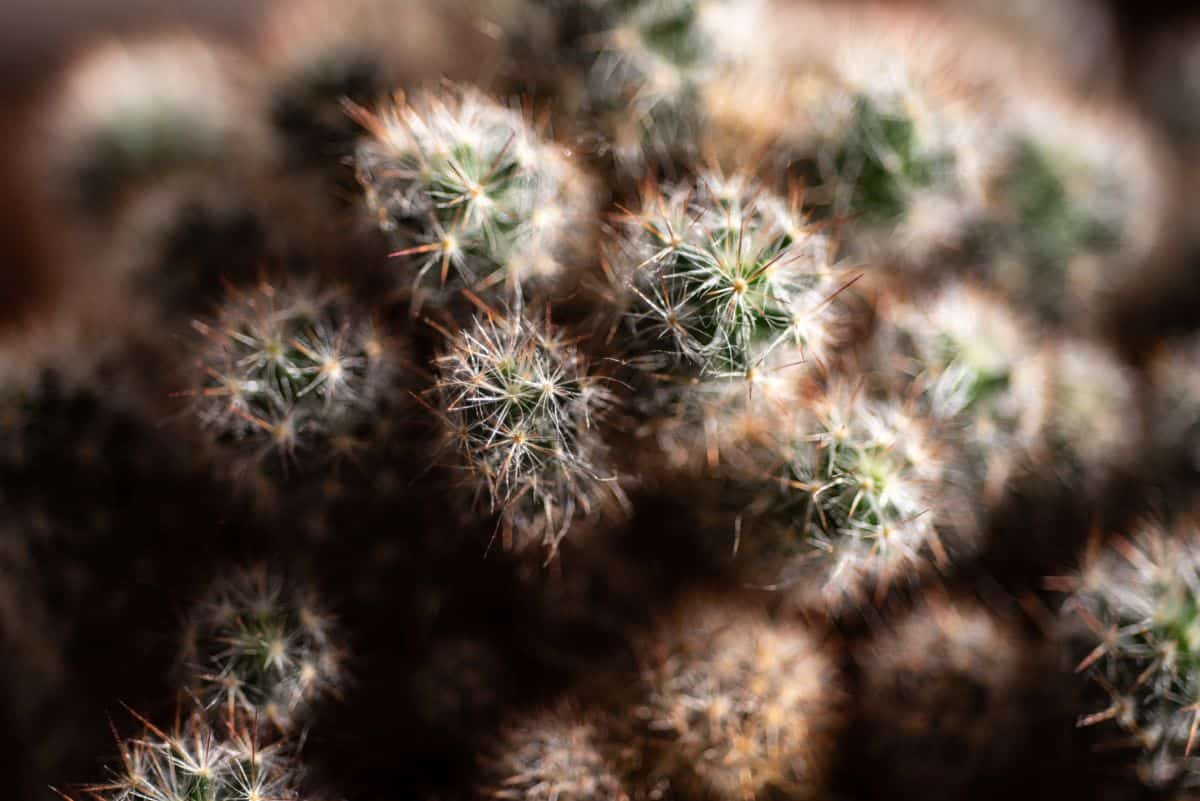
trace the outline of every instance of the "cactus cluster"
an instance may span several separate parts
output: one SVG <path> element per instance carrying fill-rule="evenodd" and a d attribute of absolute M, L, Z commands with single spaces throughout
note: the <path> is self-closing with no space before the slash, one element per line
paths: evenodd
<path fill-rule="evenodd" d="M 82 790 L 102 801 L 296 801 L 319 781 L 324 795 L 571 801 L 876 797 L 1021 797 L 1077 783 L 1086 797 L 1107 763 L 1089 732 L 1070 734 L 1081 691 L 1110 696 L 1080 722 L 1114 724 L 1137 746 L 1140 780 L 1164 792 L 1195 786 L 1199 570 L 1191 520 L 1137 529 L 1130 522 L 1158 503 L 1166 519 L 1191 505 L 1200 458 L 1200 392 L 1193 343 L 1166 339 L 1197 322 L 1140 276 L 1189 283 L 1169 258 L 1189 252 L 1163 143 L 1115 89 L 1081 100 L 1078 64 L 1059 64 L 1069 82 L 1042 73 L 1073 47 L 1025 49 L 1010 38 L 1027 7 L 989 12 L 776 0 L 285 0 L 235 43 L 171 34 L 70 59 L 29 144 L 38 199 L 63 247 L 52 250 L 53 313 L 0 346 L 0 645 L 0 715 L 28 753 L 20 788 L 82 773 L 94 750 L 85 725 L 118 697 L 147 714 L 108 781 Z M 171 728 L 151 695 L 173 662 L 179 710 Z M 115 620 L 114 661 L 79 681 Z M 1077 576 L 1044 582 L 1047 571 L 1068 572 L 1090 532 L 1098 538 Z M 176 649 L 163 646 L 164 612 L 185 607 Z M 1026 776 L 1044 734 L 1064 753 Z"/>

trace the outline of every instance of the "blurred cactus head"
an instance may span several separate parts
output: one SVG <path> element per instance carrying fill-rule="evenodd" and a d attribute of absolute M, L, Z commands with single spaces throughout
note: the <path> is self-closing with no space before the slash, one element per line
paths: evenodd
<path fill-rule="evenodd" d="M 235 61 L 231 55 L 198 39 L 178 36 L 129 46 L 113 43 L 91 50 L 67 75 L 65 83 L 47 121 L 52 144 L 51 160 L 61 170 L 55 191 L 66 191 L 69 199 L 91 212 L 104 213 L 132 189 L 175 171 L 215 165 L 226 156 L 234 141 L 246 147 L 248 130 L 238 86 L 233 79 Z"/>
<path fill-rule="evenodd" d="M 584 355 L 545 324 L 517 314 L 482 318 L 453 338 L 437 361 L 440 375 L 436 389 L 447 436 L 466 472 L 468 485 L 501 517 L 508 543 L 520 548 L 543 543 L 553 552 L 575 518 L 591 513 L 616 490 L 613 477 L 604 471 L 602 445 L 595 425 L 611 399 L 597 377 L 589 374 Z"/>
<path fill-rule="evenodd" d="M 281 731 L 293 730 L 309 706 L 319 698 L 337 690 L 342 674 L 342 653 L 336 639 L 334 622 L 309 593 L 288 585 L 283 579 L 258 569 L 239 572 L 218 581 L 194 610 L 187 626 L 183 651 L 189 689 L 204 706 L 217 710 L 233 721 L 268 722 Z"/>
<path fill-rule="evenodd" d="M 1110 546 L 1091 550 L 1080 574 L 1069 583 L 1075 589 L 1062 610 L 1079 646 L 1079 668 L 1109 696 L 1109 705 L 1079 719 L 1081 726 L 1114 723 L 1131 736 L 1131 744 L 1141 749 L 1142 778 L 1155 786 L 1179 782 L 1188 787 L 1200 785 L 1200 764 L 1192 752 L 1200 715 L 1196 706 L 1200 693 L 1200 544 L 1195 518 L 1188 518 L 1168 530 L 1156 524 L 1146 524 L 1131 540 L 1117 538 Z"/>
<path fill-rule="evenodd" d="M 755 500 L 749 510 L 758 530 L 743 537 L 748 564 L 755 572 L 762 563 L 775 573 L 767 581 L 796 597 L 802 606 L 816 599 L 832 605 L 835 611 L 847 602 L 857 602 L 885 592 L 897 581 L 915 581 L 931 562 L 945 563 L 950 551 L 943 539 L 952 534 L 955 552 L 973 546 L 973 530 L 954 483 L 954 453 L 933 434 L 930 421 L 893 401 L 864 398 L 860 388 L 836 383 L 809 402 L 807 413 L 797 415 L 793 424 L 779 436 L 771 464 L 784 464 L 778 480 Z"/>
<path fill-rule="evenodd" d="M 700 605 L 669 621 L 645 642 L 647 701 L 638 714 L 645 722 L 650 742 L 661 752 L 661 768 L 687 792 L 730 801 L 758 798 L 775 791 L 794 798 L 814 794 L 821 786 L 839 713 L 840 691 L 832 659 L 815 637 L 797 625 L 772 623 L 761 614 L 724 605 Z"/>
<path fill-rule="evenodd" d="M 106 801 L 243 801 L 250 799 L 276 799 L 286 801 L 297 799 L 298 771 L 276 745 L 259 745 L 253 732 L 236 727 L 227 731 L 213 727 L 199 714 L 192 714 L 168 734 L 148 723 L 142 735 L 120 744 L 122 766 L 108 782 L 87 788 L 92 797 Z"/>
<path fill-rule="evenodd" d="M 256 447 L 256 458 L 274 451 L 286 460 L 310 447 L 329 457 L 350 446 L 359 426 L 366 425 L 392 374 L 397 356 L 392 344 L 366 319 L 353 317 L 338 293 L 317 291 L 308 286 L 275 287 L 265 283 L 248 290 L 231 289 L 217 319 L 192 324 L 200 336 L 197 363 L 199 387 L 192 392 L 196 416 L 222 440 L 243 441 Z"/>
<path fill-rule="evenodd" d="M 623 788 L 621 780 L 603 752 L 600 733 L 594 725 L 575 719 L 565 710 L 535 716 L 507 727 L 483 761 L 484 786 L 480 789 L 481 797 L 515 801 L 627 801 L 629 797 Z"/>
<path fill-rule="evenodd" d="M 665 193 L 648 186 L 639 211 L 627 215 L 625 229 L 618 233 L 611 258 L 615 279 L 623 283 L 628 302 L 625 318 L 632 349 L 650 357 L 651 366 L 676 374 L 698 373 L 701 377 L 746 376 L 771 350 L 791 343 L 809 351 L 808 358 L 817 359 L 831 340 L 829 305 L 838 290 L 826 237 L 809 227 L 796 198 L 788 200 L 771 195 L 746 176 L 723 177 L 709 173 L 694 184 L 676 187 Z"/>
<path fill-rule="evenodd" d="M 508 300 L 520 300 L 527 285 L 553 287 L 566 280 L 575 250 L 589 240 L 590 184 L 559 148 L 543 140 L 519 112 L 501 106 L 476 91 L 465 89 L 439 94 L 425 94 L 411 104 L 402 97 L 377 112 L 355 111 L 371 135 L 358 149 L 357 165 L 368 208 L 399 246 L 397 253 L 419 297 L 446 288 L 449 282 Z"/>

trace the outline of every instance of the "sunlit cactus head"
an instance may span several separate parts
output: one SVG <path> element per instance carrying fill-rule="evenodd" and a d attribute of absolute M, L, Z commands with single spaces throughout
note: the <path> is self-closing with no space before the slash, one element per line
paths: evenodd
<path fill-rule="evenodd" d="M 818 638 L 797 624 L 771 622 L 764 614 L 727 604 L 700 602 L 683 607 L 641 644 L 647 700 L 638 714 L 662 772 L 686 795 L 743 801 L 776 792 L 792 797 L 809 797 L 822 788 L 832 740 L 838 724 L 841 692 L 833 659 Z"/>
<path fill-rule="evenodd" d="M 355 113 L 371 135 L 358 148 L 357 167 L 367 207 L 398 246 L 394 254 L 419 297 L 463 287 L 507 301 L 521 298 L 532 289 L 548 290 L 565 285 L 578 250 L 590 241 L 589 224 L 593 204 L 590 183 L 561 148 L 545 140 L 521 112 L 500 105 L 475 90 L 465 88 L 421 95 L 411 102 L 400 96 L 374 113 L 359 109 Z"/>
<path fill-rule="evenodd" d="M 261 568 L 240 571 L 218 580 L 192 611 L 185 632 L 183 655 L 188 690 L 206 707 L 217 713 L 219 718 L 240 719 L 255 724 L 269 724 L 284 732 L 294 729 L 314 702 L 336 691 L 341 681 L 343 656 L 334 621 L 307 588 L 299 588 Z"/>
<path fill-rule="evenodd" d="M 90 797 L 107 801 L 246 801 L 250 799 L 274 799 L 292 801 L 298 798 L 299 771 L 276 744 L 261 744 L 253 731 L 239 726 L 213 725 L 202 715 L 194 713 L 166 732 L 144 721 L 145 731 L 139 736 L 119 743 L 121 764 L 108 781 L 86 788 Z"/>
<path fill-rule="evenodd" d="M 455 450 L 467 484 L 490 511 L 500 513 L 506 545 L 518 548 L 543 545 L 552 553 L 575 519 L 596 512 L 618 492 L 613 475 L 604 468 L 603 447 L 596 426 L 611 397 L 575 345 L 543 322 L 518 314 L 477 318 L 472 326 L 453 337 L 438 360 L 437 400 L 449 446 Z"/>
<path fill-rule="evenodd" d="M 1194 753 L 1200 716 L 1200 603 L 1200 533 L 1194 517 L 1187 517 L 1168 528 L 1154 523 L 1145 524 L 1130 538 L 1118 537 L 1102 548 L 1094 542 L 1078 575 L 1057 582 L 1073 592 L 1063 607 L 1064 624 L 1078 647 L 1078 671 L 1108 696 L 1108 703 L 1080 716 L 1080 726 L 1114 725 L 1127 735 L 1111 738 L 1141 749 L 1140 770 L 1143 780 L 1155 785 L 1178 783 L 1189 787 L 1200 786 L 1200 761 Z"/>
<path fill-rule="evenodd" d="M 824 605 L 837 612 L 847 605 L 878 597 L 897 583 L 917 582 L 928 569 L 974 548 L 977 538 L 969 509 L 964 505 L 957 456 L 949 444 L 938 438 L 930 420 L 896 400 L 866 398 L 860 386 L 837 382 L 808 401 L 807 408 L 778 439 L 775 452 L 754 477 L 763 489 L 747 511 L 741 541 L 746 568 L 769 587 L 783 590 L 801 606 Z M 767 466 L 775 466 L 774 479 Z"/>
<path fill-rule="evenodd" d="M 482 785 L 479 790 L 481 797 L 514 801 L 626 801 L 629 797 L 606 749 L 614 747 L 604 741 L 604 732 L 567 707 L 531 716 L 507 726 L 482 759 Z"/>
<path fill-rule="evenodd" d="M 97 214 L 111 211 L 131 190 L 172 172 L 190 169 L 212 169 L 228 159 L 231 148 L 244 152 L 255 140 L 243 96 L 235 76 L 238 60 L 229 52 L 195 38 L 178 36 L 153 39 L 137 44 L 109 43 L 92 49 L 68 71 L 62 87 L 45 120 L 50 162 L 57 173 L 53 190 L 67 193 L 64 199 Z"/>
<path fill-rule="evenodd" d="M 955 282 L 946 285 L 934 293 L 880 304 L 878 329 L 872 344 L 872 366 L 882 374 L 896 379 L 895 392 L 917 395 L 920 406 L 957 439 L 979 472 L 979 478 L 993 484 L 1004 482 L 1020 443 L 1031 434 L 1023 428 L 1030 424 L 1026 411 L 1031 393 L 1036 392 L 1037 371 L 1030 368 L 1038 353 L 1033 323 L 1013 310 L 1001 295 L 983 290 L 972 284 Z"/>
<path fill-rule="evenodd" d="M 354 447 L 361 426 L 369 426 L 371 413 L 381 398 L 397 363 L 396 347 L 366 316 L 356 315 L 340 294 L 306 285 L 276 286 L 264 283 L 245 289 L 231 288 L 218 316 L 209 322 L 195 321 L 197 387 L 192 392 L 195 416 L 222 441 L 237 443 L 256 461 L 274 452 L 284 465 L 310 451 L 324 458 L 338 457 Z"/>
<path fill-rule="evenodd" d="M 862 754 L 873 766 L 870 786 L 895 789 L 902 799 L 945 793 L 947 797 L 968 797 L 981 778 L 1016 770 L 1020 760 L 1030 758 L 1033 739 L 1028 712 L 1055 666 L 1048 658 L 1048 651 L 1024 635 L 1018 623 L 971 600 L 934 596 L 862 644 L 855 656 L 862 676 L 858 706 L 871 734 L 862 744 Z"/>
<path fill-rule="evenodd" d="M 745 377 L 770 350 L 791 344 L 802 346 L 816 362 L 832 338 L 830 304 L 840 287 L 827 237 L 808 226 L 797 197 L 787 199 L 771 194 L 748 177 L 706 174 L 693 184 L 681 185 L 663 192 L 652 186 L 645 187 L 640 209 L 625 215 L 625 227 L 615 234 L 609 259 L 614 280 L 622 284 L 627 302 L 624 318 L 630 349 L 652 368 L 681 375 Z"/>

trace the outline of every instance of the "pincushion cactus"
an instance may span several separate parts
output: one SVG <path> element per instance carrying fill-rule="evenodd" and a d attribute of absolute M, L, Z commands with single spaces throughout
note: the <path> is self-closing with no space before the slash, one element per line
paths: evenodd
<path fill-rule="evenodd" d="M 269 723 L 283 732 L 293 729 L 314 701 L 337 690 L 342 676 L 342 652 L 337 642 L 334 621 L 319 605 L 311 593 L 296 588 L 260 568 L 237 573 L 216 583 L 194 610 L 185 632 L 183 655 L 190 690 L 201 704 L 230 719 L 240 718 L 253 723 Z"/>
<path fill-rule="evenodd" d="M 290 801 L 297 798 L 298 771 L 277 745 L 260 746 L 250 733 L 238 728 L 227 732 L 213 727 L 199 715 L 190 715 L 169 734 L 145 722 L 145 734 L 120 744 L 122 766 L 109 782 L 88 788 L 89 795 L 102 801 L 246 801 L 250 799 L 274 799 Z"/>
<path fill-rule="evenodd" d="M 568 710 L 559 710 L 532 717 L 509 726 L 493 746 L 483 765 L 484 784 L 480 789 L 481 797 L 516 801 L 629 801 L 622 782 L 603 750 L 601 734 L 594 725 L 571 716 Z"/>
<path fill-rule="evenodd" d="M 277 287 L 264 283 L 250 290 L 232 290 L 216 321 L 192 323 L 198 334 L 198 386 L 192 393 L 196 416 L 222 440 L 243 441 L 256 445 L 258 459 L 274 450 L 286 464 L 298 451 L 317 445 L 327 458 L 352 447 L 356 425 L 361 425 L 387 385 L 397 355 L 391 344 L 368 318 L 354 318 L 336 292 L 322 292 L 306 286 Z"/>
<path fill-rule="evenodd" d="M 399 95 L 395 103 L 374 113 L 359 109 L 354 112 L 372 136 L 359 147 L 356 164 L 368 208 L 399 246 L 393 255 L 404 260 L 415 290 L 432 283 L 434 296 L 453 277 L 455 285 L 511 301 L 525 296 L 528 285 L 545 289 L 567 282 L 577 250 L 589 241 L 588 222 L 593 203 L 589 183 L 561 149 L 544 140 L 519 112 L 501 106 L 475 90 L 463 89 L 449 93 L 423 95 L 411 104 Z"/>
<path fill-rule="evenodd" d="M 975 523 L 963 497 L 964 485 L 954 448 L 937 437 L 930 421 L 895 401 L 866 398 L 861 387 L 837 384 L 808 400 L 806 413 L 798 414 L 791 426 L 777 436 L 774 453 L 769 452 L 758 472 L 760 493 L 747 510 L 742 546 L 747 569 L 766 585 L 786 590 L 802 606 L 818 600 L 834 609 L 885 593 L 896 581 L 915 581 L 932 563 L 945 564 L 952 554 L 961 556 L 978 546 Z M 771 481 L 769 467 L 779 465 L 776 479 Z"/>
<path fill-rule="evenodd" d="M 759 612 L 699 603 L 667 621 L 643 647 L 647 700 L 639 713 L 657 755 L 657 770 L 679 784 L 680 791 L 739 801 L 778 791 L 791 797 L 817 795 L 823 784 L 831 738 L 836 730 L 840 693 L 832 658 L 814 635 L 794 624 L 773 623 Z"/>
<path fill-rule="evenodd" d="M 618 492 L 614 476 L 604 467 L 603 448 L 596 426 L 611 397 L 597 376 L 589 374 L 586 359 L 573 344 L 541 322 L 516 314 L 506 317 L 493 316 L 480 319 L 452 339 L 439 359 L 438 401 L 447 439 L 467 474 L 465 482 L 478 497 L 484 497 L 490 511 L 500 513 L 507 545 L 521 548 L 540 543 L 553 552 L 577 516 L 586 516 Z"/>
<path fill-rule="evenodd" d="M 1143 524 L 1131 539 L 1117 538 L 1109 547 L 1092 549 L 1078 575 L 1056 584 L 1073 590 L 1063 609 L 1066 626 L 1080 647 L 1078 669 L 1109 696 L 1109 705 L 1080 716 L 1080 726 L 1114 723 L 1130 737 L 1129 744 L 1140 749 L 1141 777 L 1150 784 L 1200 785 L 1200 766 L 1192 752 L 1198 723 L 1197 702 L 1200 698 L 1200 675 L 1196 635 L 1200 630 L 1196 600 L 1200 591 L 1200 550 L 1195 519 L 1185 518 L 1169 528 L 1155 523 Z"/>

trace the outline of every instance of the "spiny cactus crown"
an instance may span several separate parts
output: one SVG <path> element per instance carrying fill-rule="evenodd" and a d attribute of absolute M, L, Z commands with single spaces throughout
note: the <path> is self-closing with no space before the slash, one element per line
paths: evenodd
<path fill-rule="evenodd" d="M 1200 698 L 1200 546 L 1194 520 L 1169 531 L 1155 525 L 1148 525 L 1131 540 L 1122 540 L 1091 558 L 1078 581 L 1078 588 L 1063 610 L 1077 616 L 1089 652 L 1079 666 L 1110 695 L 1111 705 L 1079 721 L 1084 726 L 1111 720 L 1134 736 L 1143 753 L 1142 766 L 1146 780 L 1159 785 L 1182 776 L 1186 785 L 1200 785 L 1200 765 L 1191 754 L 1200 715 L 1195 708 Z"/>
<path fill-rule="evenodd" d="M 192 715 L 171 733 L 166 733 L 148 724 L 142 736 L 120 744 L 122 766 L 110 782 L 88 788 L 92 796 L 103 801 L 247 801 L 251 799 L 296 800 L 297 771 L 276 745 L 260 746 L 249 732 L 235 728 L 227 734 L 212 728 L 201 715 Z"/>
<path fill-rule="evenodd" d="M 802 418 L 784 449 L 785 468 L 780 485 L 782 492 L 773 502 L 801 543 L 798 563 L 807 571 L 815 568 L 822 572 L 824 594 L 862 594 L 868 582 L 876 582 L 879 588 L 933 555 L 941 557 L 936 526 L 945 522 L 936 512 L 945 487 L 947 465 L 937 451 L 924 422 L 893 403 L 864 399 L 857 390 L 838 385 L 813 402 L 811 416 Z"/>
<path fill-rule="evenodd" d="M 483 769 L 487 782 L 481 790 L 481 797 L 519 801 L 621 801 L 628 798 L 620 779 L 597 745 L 598 733 L 594 725 L 574 720 L 560 712 L 541 715 L 508 728 L 493 748 L 493 752 L 484 762 Z"/>
<path fill-rule="evenodd" d="M 536 540 L 527 529 L 544 530 L 542 541 L 553 548 L 577 513 L 589 511 L 603 477 L 594 461 L 600 449 L 593 419 L 608 403 L 608 395 L 588 373 L 585 359 L 572 344 L 559 338 L 549 327 L 521 315 L 477 319 L 472 327 L 458 334 L 438 361 L 440 402 L 448 433 L 463 458 L 474 488 L 488 495 L 492 509 L 501 511 L 506 522 L 516 527 L 524 540 Z"/>
<path fill-rule="evenodd" d="M 337 689 L 341 675 L 341 653 L 334 639 L 333 622 L 308 594 L 285 585 L 284 581 L 261 570 L 249 570 L 221 580 L 195 610 L 185 633 L 184 656 L 192 691 L 205 706 L 223 711 L 230 719 L 240 714 L 252 721 L 269 722 L 284 732 L 293 726 L 304 709 L 321 696 Z"/>
<path fill-rule="evenodd" d="M 800 627 L 774 624 L 754 613 L 704 606 L 661 630 L 648 651 L 655 656 L 644 673 L 650 695 L 642 712 L 651 735 L 664 749 L 666 770 L 691 783 L 694 790 L 727 801 L 755 798 L 768 789 L 802 795 L 820 784 L 829 722 L 834 717 L 837 692 L 833 687 L 831 663 L 815 639 Z"/>
<path fill-rule="evenodd" d="M 372 408 L 388 375 L 392 355 L 387 344 L 368 321 L 348 316 L 336 294 L 315 292 L 306 288 L 278 289 L 265 284 L 250 291 L 233 290 L 218 319 L 210 323 L 196 321 L 193 325 L 204 338 L 199 355 L 201 387 L 194 392 L 200 420 L 216 429 L 222 438 L 265 443 L 264 452 L 273 448 L 286 457 L 314 437 L 328 440 L 348 432 Z"/>
<path fill-rule="evenodd" d="M 680 186 L 664 194 L 648 188 L 640 211 L 629 215 L 614 258 L 617 276 L 627 281 L 632 298 L 626 317 L 636 349 L 649 350 L 674 373 L 697 369 L 702 376 L 747 375 L 767 351 L 786 342 L 820 349 L 826 334 L 821 313 L 834 291 L 826 237 L 809 229 L 796 204 L 769 194 L 747 178 L 708 175 L 692 186 Z"/>
<path fill-rule="evenodd" d="M 360 146 L 357 157 L 358 172 L 368 205 L 384 230 L 392 232 L 401 248 L 395 253 L 414 268 L 414 289 L 431 273 L 436 286 L 444 287 L 452 273 L 458 282 L 481 292 L 499 287 L 520 296 L 522 285 L 531 280 L 557 278 L 564 268 L 560 261 L 581 235 L 582 219 L 590 204 L 586 181 L 551 145 L 541 140 L 520 113 L 500 106 L 476 91 L 466 90 L 450 95 L 426 95 L 411 105 L 402 99 L 374 114 L 359 109 L 358 116 L 373 136 Z"/>

